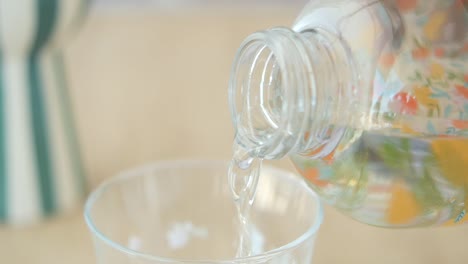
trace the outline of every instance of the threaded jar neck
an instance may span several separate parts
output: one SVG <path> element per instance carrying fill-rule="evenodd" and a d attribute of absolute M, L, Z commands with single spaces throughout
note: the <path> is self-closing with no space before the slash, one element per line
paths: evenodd
<path fill-rule="evenodd" d="M 296 32 L 287 28 L 274 28 L 269 30 L 258 32 L 251 35 L 242 43 L 234 61 L 229 86 L 229 102 L 235 130 L 237 143 L 247 150 L 252 156 L 269 159 L 277 159 L 292 153 L 309 152 L 317 148 L 316 156 L 326 155 L 327 147 L 333 141 L 337 142 L 343 133 L 333 125 L 333 120 L 336 116 L 336 104 L 343 95 L 340 91 L 343 83 L 337 76 L 336 55 L 333 43 L 326 34 L 315 31 Z"/>

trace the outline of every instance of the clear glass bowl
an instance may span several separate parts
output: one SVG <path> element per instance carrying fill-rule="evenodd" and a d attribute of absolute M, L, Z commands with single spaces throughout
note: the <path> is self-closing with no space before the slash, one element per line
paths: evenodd
<path fill-rule="evenodd" d="M 90 196 L 85 207 L 85 219 L 94 239 L 97 260 L 98 264 L 141 263 L 297 263 L 311 264 L 315 239 L 323 216 L 322 207 L 315 193 L 298 177 L 291 173 L 266 166 L 262 171 L 255 202 L 252 209 L 252 218 L 253 256 L 241 259 L 235 259 L 238 236 L 237 213 L 227 181 L 227 162 L 215 161 L 171 161 L 158 163 L 124 172 L 101 185 Z"/>

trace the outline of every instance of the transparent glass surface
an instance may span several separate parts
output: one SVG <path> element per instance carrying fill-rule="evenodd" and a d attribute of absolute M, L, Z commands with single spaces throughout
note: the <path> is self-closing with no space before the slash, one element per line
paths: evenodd
<path fill-rule="evenodd" d="M 251 212 L 252 256 L 247 258 L 235 259 L 239 235 L 236 211 L 227 180 L 227 163 L 219 161 L 174 161 L 158 163 L 122 173 L 101 185 L 90 196 L 85 207 L 85 218 L 93 238 L 98 264 L 143 263 L 304 263 L 311 264 L 316 235 L 322 220 L 322 207 L 315 193 L 309 189 L 302 179 L 291 173 L 266 166 L 262 170 L 255 201 Z"/>
<path fill-rule="evenodd" d="M 242 44 L 234 61 L 230 85 L 231 110 L 238 144 L 254 157 L 269 159 L 290 157 L 299 172 L 324 201 L 360 222 L 381 227 L 400 228 L 439 225 L 454 225 L 468 222 L 468 106 L 468 2 L 463 0 L 429 0 L 421 1 L 371 0 L 313 0 L 305 7 L 290 29 L 281 27 L 253 33 Z"/>

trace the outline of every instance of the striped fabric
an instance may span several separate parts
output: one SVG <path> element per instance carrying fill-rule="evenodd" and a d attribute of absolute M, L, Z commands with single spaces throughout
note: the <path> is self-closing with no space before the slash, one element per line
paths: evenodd
<path fill-rule="evenodd" d="M 0 222 L 22 225 L 32 223 L 58 212 L 73 208 L 83 198 L 85 185 L 77 143 L 64 71 L 63 55 L 61 49 L 65 40 L 84 16 L 87 9 L 87 0 L 0 0 Z"/>

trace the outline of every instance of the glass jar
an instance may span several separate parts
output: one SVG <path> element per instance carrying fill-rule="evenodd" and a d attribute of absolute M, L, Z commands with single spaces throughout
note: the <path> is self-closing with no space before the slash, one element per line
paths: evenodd
<path fill-rule="evenodd" d="M 307 5 L 291 28 L 275 28 L 251 34 L 242 44 L 233 63 L 229 91 L 230 104 L 236 135 L 236 142 L 253 157 L 268 159 L 290 158 L 299 172 L 323 200 L 361 222 L 382 227 L 405 227 L 460 223 L 464 221 L 468 200 L 468 133 L 468 3 L 464 0 L 321 0 L 314 0 Z"/>

